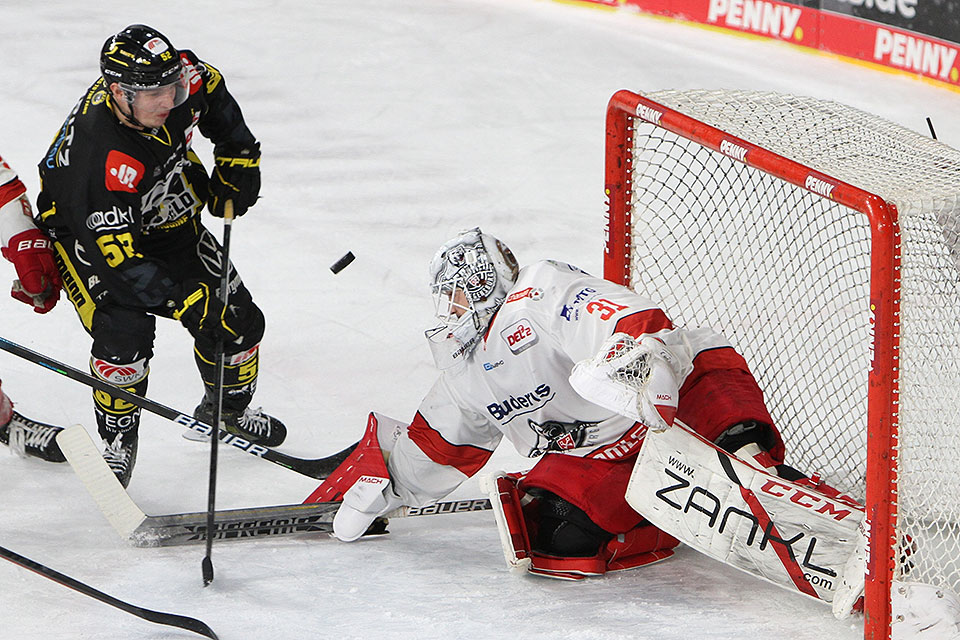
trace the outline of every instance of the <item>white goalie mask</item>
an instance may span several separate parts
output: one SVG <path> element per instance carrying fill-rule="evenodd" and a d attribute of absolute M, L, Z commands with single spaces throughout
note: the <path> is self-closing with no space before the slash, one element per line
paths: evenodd
<path fill-rule="evenodd" d="M 430 264 L 431 289 L 435 305 L 435 314 L 442 324 L 426 332 L 438 367 L 445 368 L 465 358 L 477 345 L 488 327 L 493 316 L 504 302 L 507 294 L 517 280 L 519 268 L 517 262 L 509 248 L 493 236 L 483 233 L 478 227 L 463 232 L 443 245 L 436 253 Z"/>

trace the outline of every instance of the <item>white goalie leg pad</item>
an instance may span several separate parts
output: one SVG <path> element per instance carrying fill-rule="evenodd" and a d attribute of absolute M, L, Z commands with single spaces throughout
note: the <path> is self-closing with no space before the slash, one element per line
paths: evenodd
<path fill-rule="evenodd" d="M 869 522 L 864 518 L 857 529 L 857 537 L 850 555 L 844 565 L 839 580 L 832 603 L 832 609 L 835 617 L 842 620 L 848 617 L 853 613 L 854 607 L 864 594 L 865 578 L 867 567 L 867 550 L 869 535 L 868 530 Z"/>
<path fill-rule="evenodd" d="M 648 432 L 627 488 L 626 499 L 631 506 L 656 526 L 704 554 L 778 585 L 830 603 L 842 570 L 856 543 L 858 526 L 864 515 L 862 507 L 831 498 L 807 487 L 790 482 L 745 463 L 703 439 L 678 422 L 665 432 Z"/>
<path fill-rule="evenodd" d="M 891 640 L 957 640 L 960 636 L 960 601 L 951 590 L 918 583 L 910 583 L 894 581 L 891 590 L 892 621 L 891 626 Z"/>
<path fill-rule="evenodd" d="M 638 341 L 627 333 L 615 333 L 605 342 L 596 356 L 579 362 L 574 366 L 569 380 L 575 391 L 587 400 L 646 425 L 655 430 L 663 430 L 671 425 L 676 415 L 680 384 L 692 368 L 689 349 L 669 347 L 656 337 L 648 336 Z"/>

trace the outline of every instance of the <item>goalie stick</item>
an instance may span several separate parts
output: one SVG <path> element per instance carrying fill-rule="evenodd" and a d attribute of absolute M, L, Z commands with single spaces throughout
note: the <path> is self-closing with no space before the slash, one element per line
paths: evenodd
<path fill-rule="evenodd" d="M 214 640 L 218 640 L 217 635 L 207 624 L 195 618 L 143 608 L 121 600 L 66 575 L 5 548 L 0 546 L 0 557 L 80 593 L 98 600 L 104 603 L 151 622 L 185 629 Z"/>
<path fill-rule="evenodd" d="M 153 516 L 145 514 L 135 503 L 110 470 L 85 429 L 75 424 L 58 434 L 57 441 L 67 460 L 113 528 L 134 546 L 142 547 L 198 544 L 206 541 L 207 513 L 201 512 Z M 258 537 L 332 532 L 332 520 L 341 502 L 324 502 L 247 508 L 216 511 L 213 540 L 237 540 Z M 489 510 L 493 507 L 488 498 L 441 502 L 423 507 L 402 507 L 375 522 L 368 535 L 386 533 L 386 518 L 422 516 Z"/>
<path fill-rule="evenodd" d="M 103 391 L 207 437 L 215 427 L 147 398 L 139 396 L 39 353 L 0 337 L 0 349 L 46 368 L 59 374 L 98 390 Z M 324 479 L 338 467 L 350 454 L 357 445 L 352 445 L 340 452 L 324 458 L 306 459 L 293 456 L 255 444 L 219 429 L 219 441 L 230 446 L 315 479 Z"/>

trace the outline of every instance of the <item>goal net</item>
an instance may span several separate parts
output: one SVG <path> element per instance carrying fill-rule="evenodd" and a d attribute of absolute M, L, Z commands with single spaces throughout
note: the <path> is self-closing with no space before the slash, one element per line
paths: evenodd
<path fill-rule="evenodd" d="M 677 325 L 710 326 L 725 334 L 749 362 L 787 444 L 787 463 L 806 473 L 819 472 L 828 483 L 866 503 L 871 539 L 867 586 L 868 627 L 879 618 L 887 631 L 867 628 L 872 638 L 889 635 L 891 581 L 915 581 L 960 591 L 960 151 L 863 111 L 825 100 L 749 91 L 666 91 L 639 95 L 621 90 L 610 101 L 607 129 L 607 194 L 609 201 L 605 275 L 659 300 Z"/>

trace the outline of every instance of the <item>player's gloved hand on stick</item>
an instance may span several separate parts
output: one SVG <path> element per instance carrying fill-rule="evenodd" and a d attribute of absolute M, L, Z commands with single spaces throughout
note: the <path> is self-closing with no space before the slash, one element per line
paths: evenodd
<path fill-rule="evenodd" d="M 243 147 L 234 143 L 226 143 L 216 146 L 214 153 L 215 165 L 209 183 L 208 207 L 211 213 L 218 217 L 224 217 L 224 207 L 228 199 L 234 202 L 234 216 L 241 216 L 256 203 L 261 185 L 260 168 L 260 153 L 259 142 L 250 147 Z"/>
<path fill-rule="evenodd" d="M 54 260 L 51 242 L 39 229 L 31 229 L 12 236 L 7 247 L 2 250 L 3 256 L 15 266 L 18 278 L 13 284 L 10 296 L 32 306 L 37 313 L 46 313 L 54 307 L 59 299 L 62 282 Z"/>
<path fill-rule="evenodd" d="M 181 322 L 191 333 L 203 335 L 212 340 L 220 339 L 228 343 L 236 340 L 241 336 L 233 327 L 239 324 L 236 315 L 229 307 L 225 307 L 208 284 L 201 281 L 192 281 L 184 285 L 184 297 L 174 314 L 173 318 Z"/>

